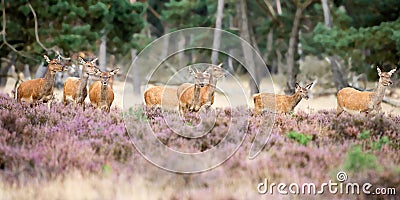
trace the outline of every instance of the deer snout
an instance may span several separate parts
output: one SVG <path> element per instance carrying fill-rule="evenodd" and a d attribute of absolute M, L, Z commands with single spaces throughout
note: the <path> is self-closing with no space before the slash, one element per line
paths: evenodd
<path fill-rule="evenodd" d="M 200 87 L 204 87 L 205 84 L 204 83 L 200 83 L 199 85 Z"/>
<path fill-rule="evenodd" d="M 394 84 L 393 83 L 390 79 L 388 82 L 388 85 Z"/>

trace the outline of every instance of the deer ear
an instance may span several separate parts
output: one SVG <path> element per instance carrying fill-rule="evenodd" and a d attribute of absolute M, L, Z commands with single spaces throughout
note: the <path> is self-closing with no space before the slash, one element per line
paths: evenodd
<path fill-rule="evenodd" d="M 312 87 L 313 83 L 309 83 L 311 84 L 306 85 L 306 87 L 304 88 L 309 89 Z"/>
<path fill-rule="evenodd" d="M 121 68 L 118 68 L 110 71 L 110 75 L 112 75 L 112 76 L 116 74 L 117 74 L 120 69 Z"/>
<path fill-rule="evenodd" d="M 91 63 L 92 65 L 96 65 L 95 64 L 98 59 L 99 58 L 96 58 L 92 60 Z"/>
<path fill-rule="evenodd" d="M 47 63 L 51 62 L 50 61 L 50 60 L 47 55 L 43 55 L 43 56 Z"/>
<path fill-rule="evenodd" d="M 57 61 L 61 61 L 61 57 L 58 53 L 55 58 Z"/>
<path fill-rule="evenodd" d="M 295 83 L 295 88 L 296 90 L 300 88 L 300 85 L 297 83 Z"/>
<path fill-rule="evenodd" d="M 102 70 L 96 69 L 98 70 L 95 72 L 96 73 L 92 75 L 99 77 L 97 76 L 100 76 L 102 72 L 100 71 Z"/>
<path fill-rule="evenodd" d="M 79 59 L 79 63 L 85 65 L 83 64 L 87 64 L 86 63 L 83 58 L 79 56 L 78 61 Z"/>
<path fill-rule="evenodd" d="M 381 71 L 379 67 L 377 67 L 377 71 L 379 76 L 381 76 Z"/>
<path fill-rule="evenodd" d="M 197 70 L 191 67 L 188 68 L 190 69 L 188 69 L 190 74 L 194 76 L 196 75 L 197 71 Z"/>
<path fill-rule="evenodd" d="M 397 69 L 393 69 L 387 73 L 391 76 L 392 76 L 392 75 L 396 70 Z"/>

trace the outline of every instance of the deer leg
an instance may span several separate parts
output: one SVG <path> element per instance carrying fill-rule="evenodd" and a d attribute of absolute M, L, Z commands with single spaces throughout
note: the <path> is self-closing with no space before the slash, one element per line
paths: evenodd
<path fill-rule="evenodd" d="M 52 99 L 51 99 L 47 101 L 48 106 L 49 110 L 51 109 Z"/>
<path fill-rule="evenodd" d="M 341 106 L 337 106 L 337 117 L 344 111 L 342 107 Z"/>

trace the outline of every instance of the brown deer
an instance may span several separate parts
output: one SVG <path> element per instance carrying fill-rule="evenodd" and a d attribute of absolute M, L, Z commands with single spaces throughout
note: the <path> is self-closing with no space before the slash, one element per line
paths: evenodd
<path fill-rule="evenodd" d="M 255 106 L 254 110 L 254 114 L 260 114 L 264 111 L 268 111 L 280 113 L 289 113 L 289 112 L 294 110 L 294 109 L 303 98 L 307 100 L 309 99 L 308 92 L 312 85 L 312 83 L 309 84 L 304 87 L 302 87 L 297 83 L 296 82 L 295 87 L 296 91 L 295 94 L 288 96 L 290 95 L 283 95 L 267 93 L 260 93 L 253 95 L 254 105 Z"/>
<path fill-rule="evenodd" d="M 147 108 L 148 107 L 162 106 L 163 109 L 167 109 L 172 110 L 178 107 L 179 101 L 177 94 L 177 88 L 165 86 L 155 86 L 145 90 L 144 97 Z M 210 75 L 209 84 L 204 86 L 200 90 L 207 90 L 207 103 L 205 100 L 204 95 L 201 97 L 202 101 L 196 101 L 196 103 L 201 105 L 195 106 L 192 105 L 191 111 L 192 110 L 197 112 L 199 108 L 203 105 L 207 105 L 208 107 L 212 105 L 214 101 L 214 93 L 216 84 L 218 79 L 224 76 L 225 74 L 222 68 L 221 69 L 222 64 L 216 66 L 214 65 L 207 68 L 206 72 Z M 180 93 L 181 93 L 183 88 L 192 85 L 188 83 L 181 86 Z M 204 91 L 199 94 L 206 94 Z M 196 109 L 193 108 L 198 108 Z"/>
<path fill-rule="evenodd" d="M 380 112 L 382 108 L 381 107 L 381 103 L 384 97 L 386 88 L 392 84 L 391 77 L 396 70 L 395 68 L 388 72 L 382 72 L 378 66 L 377 70 L 379 77 L 379 81 L 377 87 L 372 92 L 366 91 L 359 91 L 349 87 L 344 88 L 340 90 L 337 94 L 337 117 L 344 111 L 348 112 L 351 111 L 360 112 L 358 113 L 376 114 Z"/>
<path fill-rule="evenodd" d="M 50 60 L 46 55 L 43 56 L 48 64 L 48 68 L 44 78 L 39 78 L 26 81 L 20 84 L 17 90 L 17 101 L 23 101 L 28 102 L 32 104 L 41 102 L 43 103 L 47 103 L 50 109 L 53 97 L 53 95 L 55 78 L 55 74 L 58 72 L 65 71 L 65 66 L 61 62 L 59 54 L 54 59 Z"/>
<path fill-rule="evenodd" d="M 108 85 L 108 81 L 109 81 L 111 77 L 118 73 L 119 69 L 118 67 L 117 69 L 106 72 L 100 72 L 95 75 L 99 75 L 100 81 L 97 81 L 92 84 L 89 89 L 89 98 L 92 105 L 96 108 L 103 110 L 107 112 L 110 112 L 110 108 L 114 99 L 114 93 L 110 86 Z"/>
<path fill-rule="evenodd" d="M 188 111 L 192 112 L 196 112 L 201 108 L 198 108 L 194 105 L 199 105 L 198 101 L 202 101 L 206 102 L 208 97 L 207 95 L 207 91 L 205 90 L 201 90 L 201 88 L 205 87 L 205 85 L 209 83 L 209 81 L 210 75 L 206 72 L 199 72 L 196 68 L 196 71 L 189 67 L 189 72 L 194 76 L 195 80 L 195 84 L 188 83 L 184 83 L 179 86 L 177 90 L 177 94 L 176 94 L 179 100 L 178 107 L 178 109 L 181 115 L 185 115 Z M 201 100 L 199 99 L 202 98 Z"/>
<path fill-rule="evenodd" d="M 206 108 L 207 110 L 214 102 L 214 95 L 218 79 L 219 79 L 225 76 L 225 74 L 222 68 L 221 69 L 222 63 L 217 66 L 213 65 L 209 67 L 206 71 L 207 72 L 210 74 L 210 78 L 209 83 L 207 86 L 205 86 L 203 90 L 207 90 L 207 101 L 205 102 L 201 102 L 200 105 L 197 106 L 198 108 L 204 105 Z"/>
<path fill-rule="evenodd" d="M 83 110 L 85 108 L 85 104 L 84 102 L 88 94 L 87 87 L 88 80 L 90 75 L 93 75 L 100 72 L 100 71 L 96 66 L 95 62 L 97 61 L 97 58 L 91 61 L 84 61 L 80 56 L 79 58 L 79 62 L 83 65 L 82 70 L 82 78 L 72 77 L 67 78 L 64 84 L 63 97 L 64 105 L 66 105 L 71 102 L 74 102 L 75 104 L 79 104 L 83 106 Z"/>
<path fill-rule="evenodd" d="M 155 86 L 148 89 L 144 92 L 144 97 L 146 105 L 148 108 L 152 107 L 156 107 L 160 106 L 164 109 L 171 110 L 176 109 L 178 106 L 177 88 L 170 87 L 166 86 Z"/>

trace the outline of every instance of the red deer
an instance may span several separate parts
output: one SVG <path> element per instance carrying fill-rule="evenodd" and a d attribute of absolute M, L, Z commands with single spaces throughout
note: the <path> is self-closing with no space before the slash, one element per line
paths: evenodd
<path fill-rule="evenodd" d="M 377 86 L 373 92 L 365 91 L 359 91 L 349 87 L 341 89 L 337 94 L 337 117 L 344 111 L 348 112 L 353 111 L 361 113 L 374 114 L 381 112 L 381 103 L 384 97 L 385 91 L 388 86 L 392 84 L 391 77 L 396 70 L 395 68 L 388 72 L 382 72 L 378 67 L 377 70 L 379 77 L 379 81 Z"/>
<path fill-rule="evenodd" d="M 83 106 L 83 108 L 85 107 L 85 103 L 84 102 L 88 94 L 87 87 L 88 80 L 90 75 L 93 75 L 99 72 L 99 70 L 96 66 L 95 62 L 96 62 L 97 58 L 91 61 L 84 61 L 80 56 L 79 58 L 79 62 L 83 65 L 82 70 L 82 78 L 72 77 L 67 78 L 64 84 L 63 97 L 64 105 L 66 105 L 71 102 L 74 102 L 75 104 L 79 104 Z"/>
<path fill-rule="evenodd" d="M 58 72 L 65 71 L 65 66 L 61 62 L 59 54 L 54 59 L 50 60 L 46 55 L 43 56 L 48 64 L 48 68 L 44 78 L 39 78 L 26 81 L 20 84 L 17 90 L 17 101 L 25 101 L 31 103 L 31 104 L 40 102 L 47 103 L 50 109 L 53 98 L 53 95 L 55 78 L 55 74 Z"/>
<path fill-rule="evenodd" d="M 201 88 L 205 87 L 205 85 L 209 83 L 209 81 L 210 75 L 206 72 L 201 72 L 197 71 L 197 68 L 195 71 L 190 68 L 189 69 L 190 73 L 194 76 L 195 80 L 195 84 L 188 83 L 184 83 L 179 86 L 177 90 L 177 96 L 179 100 L 178 107 L 178 109 L 181 115 L 185 115 L 188 111 L 193 112 L 197 112 L 200 108 L 195 107 L 199 105 L 198 101 L 202 101 L 206 102 L 208 98 L 207 94 L 207 90 L 201 90 Z"/>
<path fill-rule="evenodd" d="M 289 112 L 294 110 L 294 109 L 303 98 L 307 100 L 309 99 L 308 92 L 312 85 L 312 83 L 305 86 L 306 87 L 301 87 L 297 82 L 295 86 L 296 91 L 295 94 L 288 96 L 290 95 L 283 95 L 267 93 L 260 93 L 253 95 L 254 105 L 255 106 L 254 110 L 254 114 L 261 114 L 263 111 L 267 111 L 281 113 L 289 113 Z"/>
<path fill-rule="evenodd" d="M 97 81 L 92 84 L 89 89 L 89 98 L 92 105 L 96 108 L 110 112 L 110 108 L 114 99 L 114 93 L 110 86 L 108 84 L 109 79 L 113 76 L 118 73 L 119 69 L 118 67 L 117 69 L 106 72 L 102 72 L 97 74 L 100 78 L 100 81 Z"/>
<path fill-rule="evenodd" d="M 214 102 L 214 95 L 218 79 L 219 79 L 225 76 L 225 74 L 222 68 L 221 69 L 222 63 L 217 66 L 213 65 L 209 67 L 206 71 L 207 72 L 211 75 L 210 76 L 209 84 L 203 88 L 201 89 L 203 90 L 207 90 L 207 101 L 205 102 L 201 102 L 199 106 L 196 107 L 200 107 L 204 105 L 206 108 L 207 110 Z"/>
<path fill-rule="evenodd" d="M 144 96 L 145 102 L 147 107 L 153 107 L 160 106 L 164 109 L 171 110 L 176 109 L 178 106 L 177 88 L 170 87 L 166 86 L 155 86 L 150 88 L 145 91 Z"/>

